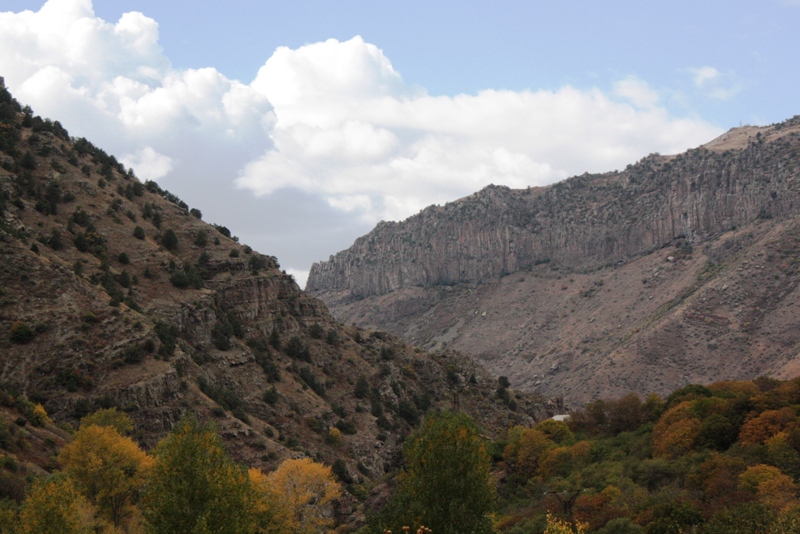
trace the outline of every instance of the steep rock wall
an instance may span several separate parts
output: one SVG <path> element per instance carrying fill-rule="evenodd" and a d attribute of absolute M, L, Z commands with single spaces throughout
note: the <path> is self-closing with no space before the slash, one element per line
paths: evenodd
<path fill-rule="evenodd" d="M 680 239 L 695 243 L 760 218 L 781 217 L 794 214 L 800 206 L 800 132 L 800 116 L 779 125 L 755 131 L 744 149 L 732 150 L 717 142 L 673 157 L 651 155 L 622 172 L 579 176 L 548 187 L 516 190 L 495 185 L 445 206 L 432 206 L 400 223 L 382 223 L 348 249 L 312 266 L 306 290 L 322 297 L 326 293 L 344 294 L 347 300 L 385 294 L 404 287 L 480 283 L 548 262 L 579 272 L 633 259 Z"/>

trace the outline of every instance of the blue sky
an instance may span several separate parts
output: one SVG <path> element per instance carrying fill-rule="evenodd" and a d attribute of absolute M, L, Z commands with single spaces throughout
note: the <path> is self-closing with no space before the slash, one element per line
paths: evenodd
<path fill-rule="evenodd" d="M 653 151 L 673 152 L 703 143 L 724 130 L 742 123 L 768 124 L 800 113 L 800 1 L 728 2 L 452 2 L 315 2 L 64 0 L 39 1 L 5 0 L 0 7 L 0 48 L 0 71 L 14 94 L 41 114 L 60 118 L 73 135 L 85 135 L 132 165 L 140 177 L 154 178 L 216 221 L 224 223 L 260 251 L 275 255 L 301 279 L 311 264 L 346 246 L 381 219 L 402 219 L 428 204 L 452 200 L 493 182 L 518 187 L 547 184 L 573 174 L 617 169 Z"/>

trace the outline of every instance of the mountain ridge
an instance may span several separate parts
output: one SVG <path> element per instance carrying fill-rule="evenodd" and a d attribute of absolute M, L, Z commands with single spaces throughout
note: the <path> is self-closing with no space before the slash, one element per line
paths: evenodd
<path fill-rule="evenodd" d="M 15 440 L 0 443 L 0 449 L 20 463 L 19 488 L 24 486 L 24 473 L 53 471 L 52 448 L 70 441 L 68 430 L 90 411 L 113 406 L 126 412 L 134 422 L 134 440 L 149 450 L 188 412 L 201 421 L 213 421 L 235 460 L 268 471 L 285 459 L 305 456 L 337 466 L 350 488 L 341 501 L 341 522 L 356 524 L 363 520 L 364 502 L 385 472 L 396 469 L 402 441 L 428 409 L 461 408 L 492 434 L 515 424 L 528 424 L 565 410 L 562 401 L 519 392 L 504 400 L 496 396 L 496 380 L 472 359 L 449 350 L 428 354 L 387 333 L 339 325 L 322 302 L 302 292 L 290 275 L 281 270 L 276 258 L 258 253 L 242 243 L 224 226 L 202 222 L 202 214 L 153 182 L 140 183 L 134 172 L 85 139 L 72 139 L 60 123 L 36 116 L 31 109 L 20 105 L 0 84 L 0 406 L 0 429 L 14 429 Z M 39 402 L 55 422 L 43 436 L 29 425 L 26 410 Z M 3 486 L 0 495 L 22 499 L 21 489 L 10 495 Z"/>

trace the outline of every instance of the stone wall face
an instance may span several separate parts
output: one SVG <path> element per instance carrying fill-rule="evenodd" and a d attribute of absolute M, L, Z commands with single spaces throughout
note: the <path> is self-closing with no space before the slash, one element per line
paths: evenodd
<path fill-rule="evenodd" d="M 313 294 L 329 292 L 348 293 L 350 300 L 385 294 L 404 287 L 479 283 L 547 262 L 578 272 L 627 261 L 682 239 L 692 245 L 757 219 L 794 215 L 800 206 L 800 134 L 793 132 L 764 141 L 759 134 L 745 149 L 720 151 L 700 148 L 672 157 L 652 155 L 621 172 L 578 176 L 542 189 L 514 190 L 496 185 L 444 206 L 432 206 L 400 223 L 380 223 L 372 232 L 356 241 L 350 248 L 312 266 L 306 289 Z M 800 123 L 797 117 L 783 126 L 792 129 Z"/>

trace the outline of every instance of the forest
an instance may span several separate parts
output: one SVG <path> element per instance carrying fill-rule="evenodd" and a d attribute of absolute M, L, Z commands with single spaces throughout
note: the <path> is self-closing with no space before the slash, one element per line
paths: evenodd
<path fill-rule="evenodd" d="M 431 410 L 404 441 L 402 469 L 384 477 L 389 496 L 381 503 L 369 498 L 365 525 L 338 524 L 333 508 L 344 491 L 341 471 L 308 458 L 287 459 L 272 473 L 249 469 L 230 459 L 215 429 L 188 416 L 153 450 L 146 453 L 128 436 L 133 429 L 129 416 L 110 407 L 85 416 L 70 442 L 58 452 L 55 472 L 32 481 L 21 504 L 7 498 L 0 507 L 0 533 L 152 532 L 279 533 L 358 532 L 380 534 L 394 532 L 548 534 L 576 532 L 669 534 L 674 533 L 788 533 L 800 531 L 800 503 L 796 481 L 800 473 L 800 378 L 784 381 L 763 377 L 755 380 L 685 386 L 663 399 L 653 394 L 642 400 L 634 393 L 615 400 L 597 400 L 570 414 L 568 421 L 545 420 L 532 427 L 512 427 L 499 440 L 488 437 L 465 413 Z M 29 424 L 51 424 L 42 406 L 27 404 Z M 3 449 L 13 444 L 13 425 L 0 428 Z M 2 455 L 0 462 L 4 471 L 15 469 L 11 456 Z M 5 396 L 3 404 L 19 406 L 19 400 Z"/>

